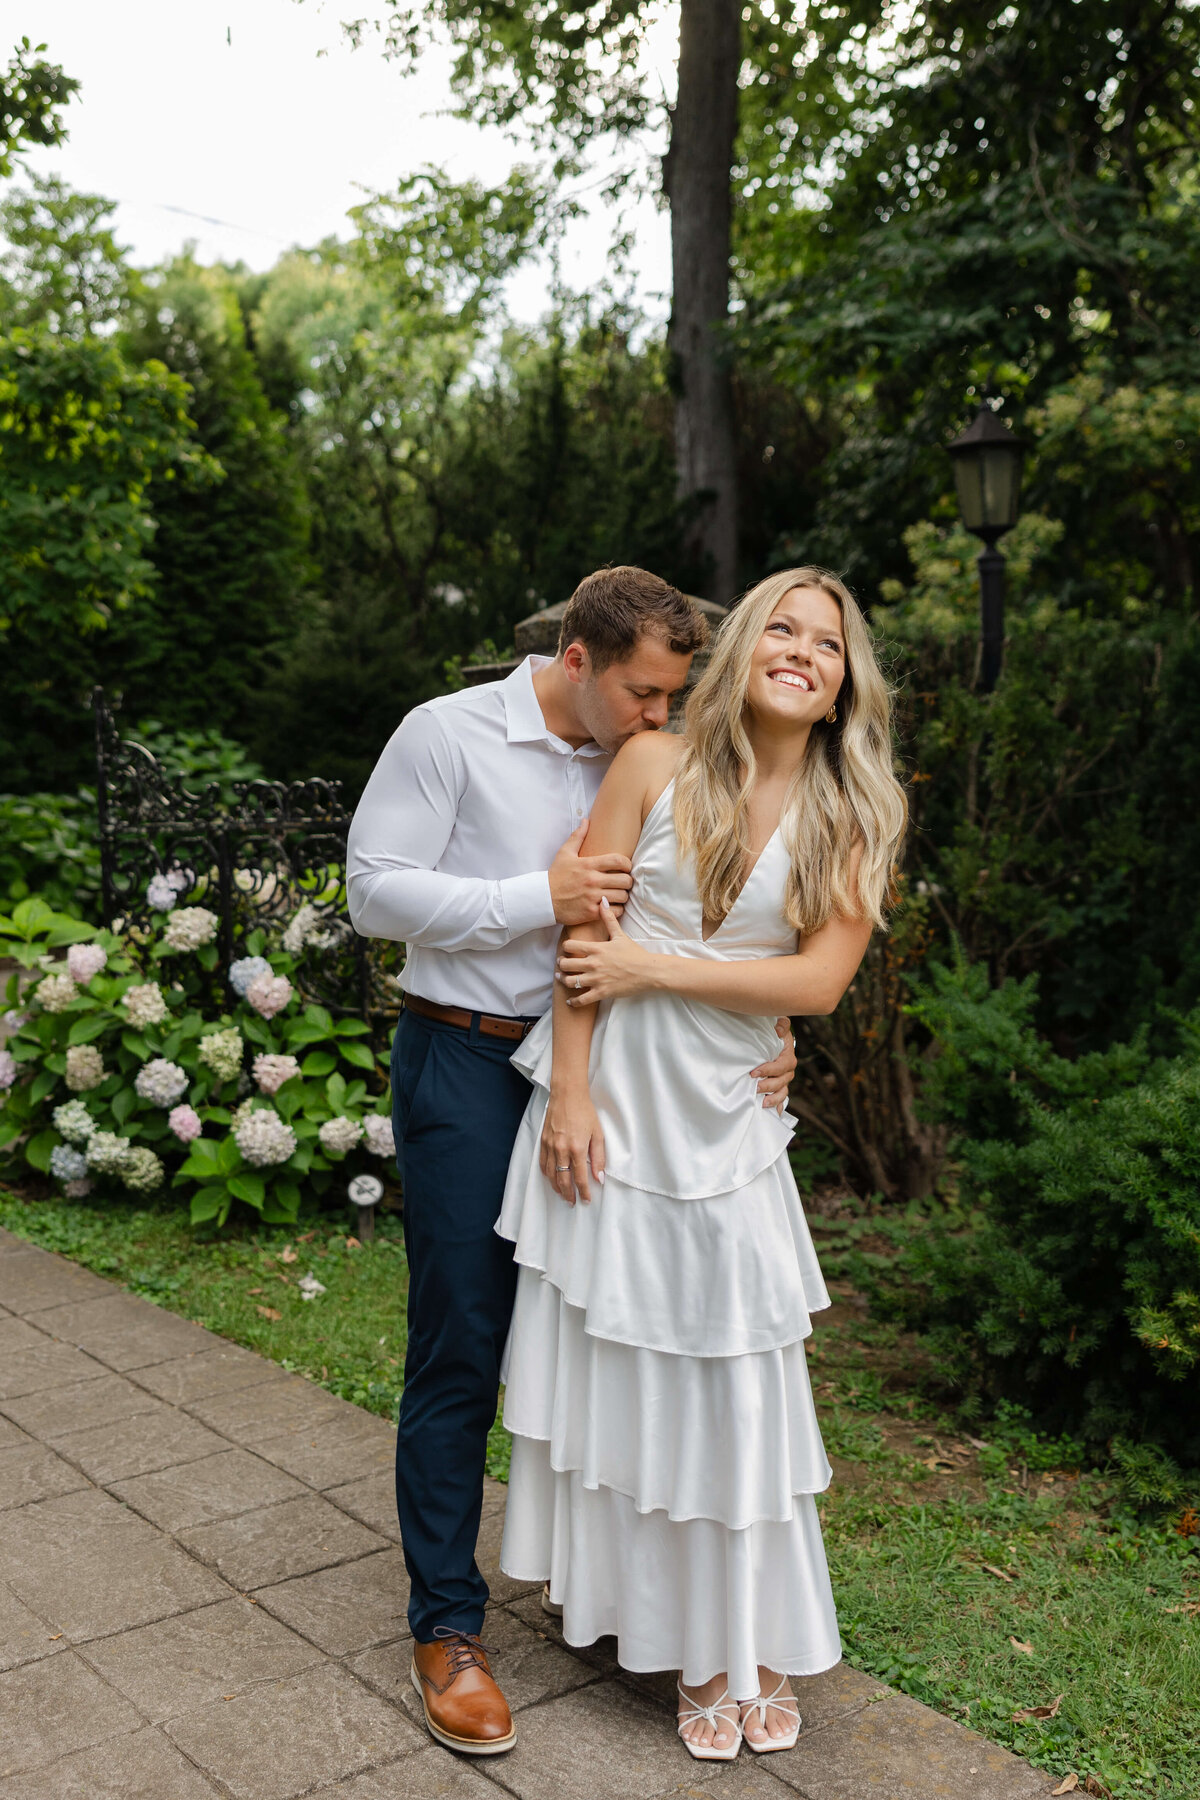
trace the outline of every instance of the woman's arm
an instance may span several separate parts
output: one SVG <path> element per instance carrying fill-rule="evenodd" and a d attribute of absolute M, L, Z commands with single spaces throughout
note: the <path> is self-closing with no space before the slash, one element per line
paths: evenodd
<path fill-rule="evenodd" d="M 871 937 L 870 922 L 837 916 L 807 939 L 796 955 L 766 957 L 750 961 L 709 960 L 651 953 L 625 935 L 610 910 L 602 909 L 607 942 L 583 942 L 579 932 L 564 932 L 558 962 L 558 982 L 571 1011 L 588 1009 L 603 999 L 649 991 L 665 992 L 743 1014 L 805 1016 L 831 1014 L 855 975 Z"/>
<path fill-rule="evenodd" d="M 540 1164 L 543 1173 L 563 1198 L 573 1205 L 577 1193 L 587 1203 L 591 1198 L 589 1171 L 603 1184 L 604 1138 L 588 1088 L 588 1068 L 595 1009 L 573 1008 L 568 1005 L 569 990 L 556 982 L 553 1006 L 553 1043 L 550 1097 L 541 1137 Z M 669 781 L 681 741 L 644 732 L 623 746 L 606 776 L 592 811 L 586 843 L 588 856 L 611 853 L 632 857 L 646 815 Z M 579 944 L 607 941 L 607 925 L 601 921 L 563 930 Z"/>

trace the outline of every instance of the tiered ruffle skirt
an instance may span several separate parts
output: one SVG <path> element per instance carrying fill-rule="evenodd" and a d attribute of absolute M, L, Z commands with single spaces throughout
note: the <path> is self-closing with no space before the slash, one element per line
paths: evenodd
<path fill-rule="evenodd" d="M 690 1686 L 725 1671 L 737 1699 L 758 1693 L 757 1665 L 803 1676 L 838 1662 L 840 1643 L 814 1499 L 831 1477 L 815 1416 L 804 1346 L 813 1313 L 829 1303 L 781 1139 L 791 1134 L 772 1116 L 740 1123 L 731 1153 L 740 1181 L 719 1191 L 723 1165 L 709 1120 L 701 1156 L 664 1142 L 639 1160 L 632 1136 L 607 1130 L 615 1101 L 603 1084 L 604 1034 L 615 1008 L 599 1021 L 593 1053 L 610 1157 L 606 1180 L 590 1206 L 567 1206 L 540 1174 L 537 1151 L 549 1084 L 549 1021 L 532 1034 L 516 1058 L 536 1087 L 516 1146 L 498 1232 L 513 1241 L 519 1269 L 517 1302 L 505 1362 L 505 1422 L 515 1439 L 501 1565 L 518 1580 L 549 1580 L 570 1643 L 616 1636 L 620 1663 L 631 1670 L 679 1669 Z M 641 1042 L 678 1022 L 641 1011 Z"/>

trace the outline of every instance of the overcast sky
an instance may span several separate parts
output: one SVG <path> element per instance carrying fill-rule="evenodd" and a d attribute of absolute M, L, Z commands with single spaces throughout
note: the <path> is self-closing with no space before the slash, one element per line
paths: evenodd
<path fill-rule="evenodd" d="M 346 211 L 369 191 L 384 191 L 425 162 L 443 164 L 457 180 L 475 176 L 492 184 L 528 153 L 498 132 L 444 117 L 450 98 L 445 54 L 427 54 L 418 76 L 405 80 L 371 43 L 354 52 L 341 36 L 340 19 L 363 10 L 351 0 L 16 0 L 0 0 L 0 53 L 26 35 L 83 85 L 66 114 L 70 140 L 58 150 L 33 152 L 27 166 L 117 201 L 116 232 L 138 263 L 153 263 L 194 239 L 201 260 L 240 260 L 257 269 L 267 268 L 284 248 L 347 232 Z M 652 313 L 662 316 L 670 280 L 667 218 L 647 201 L 636 211 L 638 295 Z M 597 203 L 590 219 L 571 227 L 562 272 L 575 289 L 602 278 L 615 223 L 611 211 Z M 517 317 L 532 321 L 547 305 L 547 270 L 530 268 L 512 278 L 508 303 Z M 655 36 L 653 67 L 670 80 L 674 27 L 668 18 Z"/>

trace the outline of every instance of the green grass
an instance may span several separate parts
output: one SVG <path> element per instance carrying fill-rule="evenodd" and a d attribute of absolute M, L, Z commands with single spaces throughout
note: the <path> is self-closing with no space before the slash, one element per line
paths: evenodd
<path fill-rule="evenodd" d="M 833 1313 L 818 1320 L 810 1357 L 820 1421 L 838 1473 L 820 1508 L 848 1661 L 1062 1777 L 1071 1771 L 1120 1800 L 1194 1800 L 1200 1793 L 1200 1535 L 1181 1535 L 1189 1520 L 1138 1518 L 1123 1501 L 1116 1479 L 1078 1467 L 1076 1447 L 1040 1437 L 1013 1412 L 964 1435 L 918 1346 L 890 1326 L 873 1324 L 844 1281 Z M 0 1190 L 0 1223 L 300 1372 L 373 1412 L 393 1416 L 401 1385 L 407 1272 L 397 1220 L 384 1215 L 374 1244 L 356 1247 L 327 1219 L 302 1232 L 242 1224 L 217 1237 L 193 1234 L 182 1212 L 124 1204 L 25 1200 Z M 835 1278 L 888 1236 L 872 1236 L 870 1222 L 853 1213 L 847 1221 L 812 1221 L 826 1269 Z M 491 1436 L 489 1472 L 505 1479 L 510 1445 L 499 1423 Z M 310 1271 L 327 1292 L 306 1303 L 296 1283 Z M 1017 1720 L 1013 1714 L 1059 1701 L 1054 1718 Z"/>

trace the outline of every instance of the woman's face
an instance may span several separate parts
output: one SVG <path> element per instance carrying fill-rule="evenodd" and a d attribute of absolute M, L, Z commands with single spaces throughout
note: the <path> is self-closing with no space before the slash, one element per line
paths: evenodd
<path fill-rule="evenodd" d="M 841 610 L 836 600 L 822 589 L 807 587 L 789 590 L 772 610 L 752 658 L 747 702 L 752 712 L 764 722 L 810 726 L 824 717 L 838 696 L 845 677 L 845 638 Z"/>

